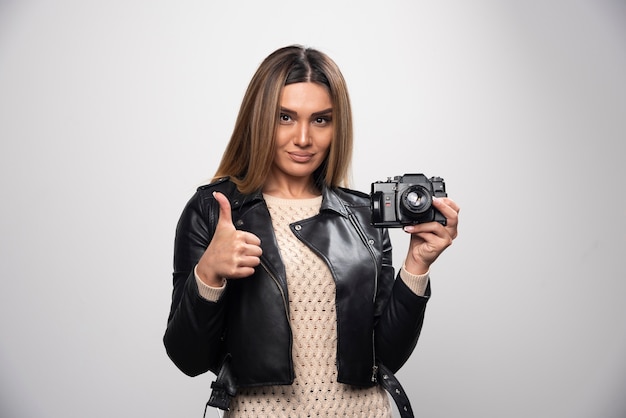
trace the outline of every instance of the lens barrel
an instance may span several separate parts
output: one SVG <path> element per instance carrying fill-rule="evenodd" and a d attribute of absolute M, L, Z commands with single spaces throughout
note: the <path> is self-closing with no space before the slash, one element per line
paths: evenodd
<path fill-rule="evenodd" d="M 412 185 L 402 192 L 400 203 L 400 208 L 406 216 L 411 218 L 425 213 L 431 208 L 432 202 L 432 196 L 429 190 L 420 185 Z"/>

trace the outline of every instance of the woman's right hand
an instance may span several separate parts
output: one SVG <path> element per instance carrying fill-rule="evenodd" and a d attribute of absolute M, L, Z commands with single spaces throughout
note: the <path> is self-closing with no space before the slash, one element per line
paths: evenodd
<path fill-rule="evenodd" d="M 248 277 L 254 273 L 254 268 L 260 264 L 260 258 L 262 251 L 259 238 L 251 232 L 237 230 L 232 222 L 231 207 L 227 197 L 221 193 L 215 191 L 213 195 L 220 207 L 219 217 L 213 237 L 209 245 L 200 259 L 196 268 L 196 274 L 208 286 L 219 287 L 223 285 L 223 279 L 238 279 Z"/>

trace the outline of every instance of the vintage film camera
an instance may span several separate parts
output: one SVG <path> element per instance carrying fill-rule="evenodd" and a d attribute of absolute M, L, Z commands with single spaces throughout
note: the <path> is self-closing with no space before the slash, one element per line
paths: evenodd
<path fill-rule="evenodd" d="M 405 174 L 401 176 L 396 176 L 383 182 L 379 181 L 372 183 L 371 188 L 370 203 L 372 216 L 370 221 L 374 227 L 402 227 L 406 225 L 435 221 L 445 225 L 447 220 L 439 211 L 432 206 L 432 197 L 447 197 L 444 180 L 439 177 L 433 177 L 429 179 L 423 174 Z"/>

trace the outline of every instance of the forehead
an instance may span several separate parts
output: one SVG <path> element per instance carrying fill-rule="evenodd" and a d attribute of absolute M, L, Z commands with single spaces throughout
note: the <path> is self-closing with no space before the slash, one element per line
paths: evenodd
<path fill-rule="evenodd" d="M 311 82 L 299 82 L 284 86 L 281 95 L 280 106 L 294 110 L 300 109 L 304 110 L 309 109 L 314 109 L 313 112 L 332 107 L 332 101 L 329 93 L 326 87 L 320 84 Z"/>

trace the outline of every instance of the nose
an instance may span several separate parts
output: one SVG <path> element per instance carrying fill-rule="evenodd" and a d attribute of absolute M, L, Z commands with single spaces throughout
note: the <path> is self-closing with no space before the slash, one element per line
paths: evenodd
<path fill-rule="evenodd" d="M 310 135 L 309 124 L 303 122 L 297 129 L 294 136 L 294 144 L 300 147 L 305 147 L 311 144 L 311 139 Z"/>

